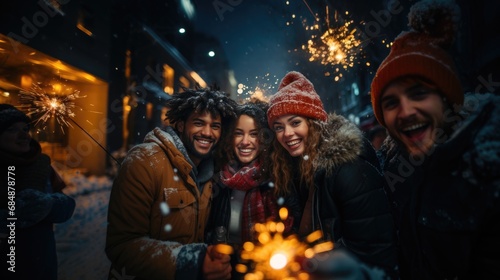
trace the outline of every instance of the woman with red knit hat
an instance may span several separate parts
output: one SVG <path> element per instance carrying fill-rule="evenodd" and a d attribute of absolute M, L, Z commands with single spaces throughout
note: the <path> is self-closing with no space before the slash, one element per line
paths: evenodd
<path fill-rule="evenodd" d="M 383 166 L 398 233 L 400 274 L 402 279 L 500 279 L 500 142 L 500 98 L 489 95 L 472 94 L 464 96 L 453 59 L 447 50 L 451 45 L 459 17 L 459 9 L 453 1 L 421 1 L 412 6 L 408 17 L 412 29 L 399 35 L 395 40 L 389 54 L 378 69 L 371 86 L 372 104 L 376 118 L 390 133 L 380 150 L 384 162 Z"/>
<path fill-rule="evenodd" d="M 273 164 L 273 177 L 277 191 L 281 193 L 297 193 L 302 200 L 303 215 L 300 223 L 299 234 L 303 236 L 319 229 L 323 231 L 324 239 L 334 241 L 336 248 L 344 248 L 369 266 L 382 268 L 393 277 L 396 272 L 396 260 L 395 233 L 389 204 L 383 188 L 384 182 L 378 167 L 378 161 L 374 150 L 367 139 L 363 138 L 360 130 L 352 123 L 340 115 L 326 113 L 322 103 L 311 82 L 300 72 L 289 72 L 281 81 L 278 92 L 270 98 L 269 107 L 267 114 L 270 128 L 275 132 L 274 150 L 271 157 Z"/>

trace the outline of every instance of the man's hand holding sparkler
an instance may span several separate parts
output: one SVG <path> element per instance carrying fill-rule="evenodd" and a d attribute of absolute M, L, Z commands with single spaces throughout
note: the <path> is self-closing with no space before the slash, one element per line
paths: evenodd
<path fill-rule="evenodd" d="M 208 280 L 227 279 L 231 279 L 231 273 L 230 254 L 232 253 L 232 249 L 229 245 L 221 244 L 211 245 L 207 247 L 207 251 L 204 259 L 203 266 L 202 270 L 204 279 Z M 230 247 L 231 251 L 228 251 Z"/>

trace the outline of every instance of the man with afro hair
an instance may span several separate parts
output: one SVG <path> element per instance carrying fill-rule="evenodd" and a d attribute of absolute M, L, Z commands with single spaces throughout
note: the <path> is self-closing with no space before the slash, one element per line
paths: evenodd
<path fill-rule="evenodd" d="M 228 95 L 213 88 L 198 88 L 192 89 L 184 89 L 184 92 L 176 93 L 167 102 L 167 119 L 170 125 L 163 129 L 157 127 L 147 134 L 143 143 L 132 148 L 122 163 L 120 170 L 114 182 L 110 196 L 106 245 L 106 253 L 112 264 L 109 276 L 110 279 L 125 275 L 139 279 L 218 279 L 229 279 L 231 270 L 229 256 L 220 254 L 204 243 L 205 226 L 211 205 L 212 185 L 211 178 L 214 171 L 212 153 L 223 133 L 223 128 L 235 115 L 236 102 L 230 99 Z"/>

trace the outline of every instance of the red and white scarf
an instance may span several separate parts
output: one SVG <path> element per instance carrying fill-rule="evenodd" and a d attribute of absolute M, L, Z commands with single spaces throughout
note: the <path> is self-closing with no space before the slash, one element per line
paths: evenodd
<path fill-rule="evenodd" d="M 254 234 L 254 225 L 257 223 L 265 223 L 268 219 L 277 220 L 278 218 L 279 208 L 274 194 L 272 189 L 260 190 L 259 186 L 262 182 L 259 177 L 260 162 L 254 160 L 253 162 L 239 169 L 235 165 L 227 164 L 220 173 L 221 183 L 229 188 L 246 192 L 242 208 L 242 241 L 255 241 L 256 237 Z"/>

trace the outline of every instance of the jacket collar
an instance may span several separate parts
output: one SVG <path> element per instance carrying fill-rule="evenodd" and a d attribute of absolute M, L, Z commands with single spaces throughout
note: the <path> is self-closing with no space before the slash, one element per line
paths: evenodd
<path fill-rule="evenodd" d="M 362 133 L 356 125 L 342 116 L 333 113 L 328 116 L 327 122 L 318 122 L 321 127 L 321 137 L 318 150 L 318 157 L 314 160 L 313 164 L 315 168 L 319 168 L 326 169 L 327 172 L 331 172 L 335 168 L 345 163 L 354 161 L 363 151 L 363 140 Z"/>
<path fill-rule="evenodd" d="M 166 149 L 165 148 L 164 142 L 168 142 L 172 143 L 190 165 L 192 167 L 191 171 L 193 176 L 196 180 L 198 184 L 202 184 L 210 180 L 214 173 L 214 169 L 213 158 L 208 158 L 201 161 L 198 166 L 194 165 L 188 154 L 186 149 L 182 141 L 176 132 L 171 126 L 167 126 L 167 127 L 163 129 L 155 128 L 152 132 L 148 133 L 145 139 L 145 142 L 154 142 L 158 144 L 162 149 Z"/>

